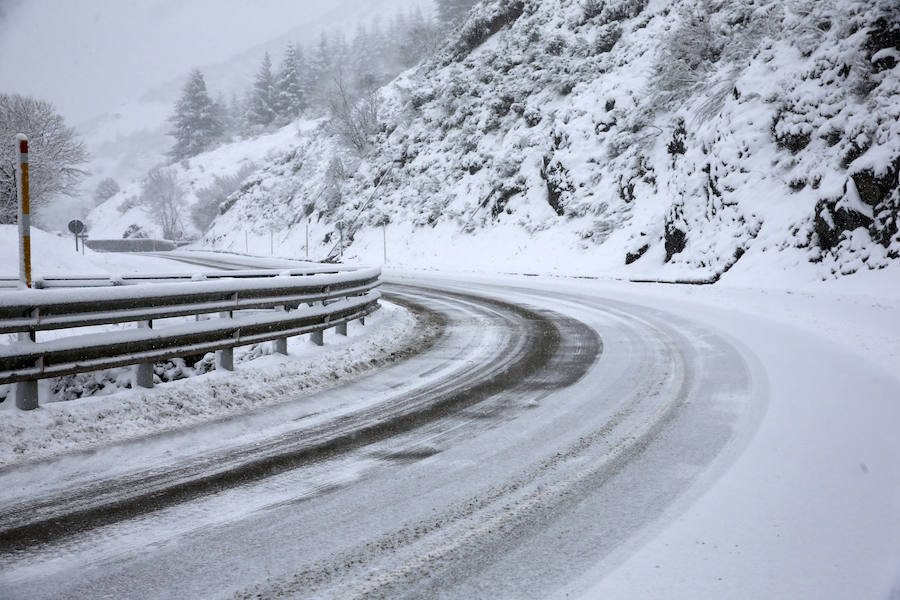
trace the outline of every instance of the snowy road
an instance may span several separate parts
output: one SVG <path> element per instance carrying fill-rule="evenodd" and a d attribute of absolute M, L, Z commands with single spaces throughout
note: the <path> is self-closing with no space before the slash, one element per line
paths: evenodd
<path fill-rule="evenodd" d="M 0 598 L 316 597 L 517 598 L 578 597 L 884 597 L 896 579 L 898 494 L 896 378 L 804 333 L 755 316 L 631 289 L 513 277 L 489 283 L 471 279 L 426 279 L 395 277 L 385 291 L 399 301 L 419 305 L 444 331 L 427 352 L 338 389 L 291 402 L 259 415 L 206 426 L 188 432 L 0 474 Z"/>

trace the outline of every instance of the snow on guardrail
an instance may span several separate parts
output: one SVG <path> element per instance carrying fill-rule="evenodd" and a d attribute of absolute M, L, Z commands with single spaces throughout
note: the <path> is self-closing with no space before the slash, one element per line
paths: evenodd
<path fill-rule="evenodd" d="M 380 269 L 371 268 L 334 273 L 299 276 L 291 272 L 267 272 L 261 277 L 223 277 L 216 280 L 109 287 L 21 290 L 0 293 L 0 333 L 17 334 L 18 341 L 0 348 L 0 384 L 16 383 L 16 405 L 22 409 L 37 408 L 37 379 L 134 364 L 134 385 L 151 388 L 153 361 L 215 351 L 217 368 L 233 369 L 233 347 L 274 340 L 277 352 L 286 353 L 286 337 L 312 332 L 314 342 L 321 345 L 323 330 L 333 327 L 346 336 L 346 323 L 362 319 L 379 308 Z M 38 331 L 137 322 L 140 327 L 126 331 L 80 334 L 43 342 L 36 341 Z M 153 330 L 155 319 L 197 316 L 198 320 Z M 201 321 L 199 315 L 217 313 L 220 318 Z"/>

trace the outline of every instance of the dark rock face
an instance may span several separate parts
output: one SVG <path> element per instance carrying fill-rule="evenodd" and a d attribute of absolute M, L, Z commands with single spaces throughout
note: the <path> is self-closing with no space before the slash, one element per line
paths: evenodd
<path fill-rule="evenodd" d="M 664 262 L 668 262 L 674 255 L 679 253 L 684 250 L 686 246 L 687 236 L 686 232 L 672 225 L 667 225 L 666 229 L 665 242 L 666 257 Z"/>
<path fill-rule="evenodd" d="M 871 60 L 877 52 L 886 48 L 891 48 L 900 49 L 900 22 L 890 22 L 886 17 L 881 17 L 874 23 L 869 32 L 865 45 L 865 49 L 867 52 L 867 58 L 873 65 L 876 72 L 893 69 L 896 64 L 896 59 L 892 56 L 886 56 L 874 61 Z"/>
<path fill-rule="evenodd" d="M 837 246 L 843 234 L 859 227 L 867 227 L 873 222 L 867 216 L 844 207 L 835 208 L 837 200 L 822 200 L 816 206 L 814 221 L 814 231 L 818 239 L 818 245 L 823 250 L 829 250 Z"/>
<path fill-rule="evenodd" d="M 563 194 L 573 192 L 573 187 L 570 181 L 567 170 L 557 161 L 545 156 L 543 160 L 543 167 L 541 171 L 541 176 L 546 181 L 548 203 L 558 216 L 564 216 L 565 212 L 563 201 Z"/>
<path fill-rule="evenodd" d="M 898 220 L 900 220 L 900 170 L 900 157 L 898 157 L 887 171 L 879 176 L 870 170 L 864 170 L 856 173 L 851 176 L 857 188 L 861 201 L 873 208 L 874 220 L 867 225 L 874 240 L 886 247 L 890 245 L 891 241 L 898 233 Z"/>
<path fill-rule="evenodd" d="M 633 263 L 639 259 L 647 252 L 649 248 L 649 244 L 645 244 L 636 250 L 637 251 L 627 253 L 625 259 L 625 264 L 629 265 Z"/>
<path fill-rule="evenodd" d="M 897 158 L 883 174 L 877 174 L 870 169 L 861 170 L 850 175 L 862 203 L 872 208 L 872 217 L 857 210 L 844 206 L 838 206 L 839 199 L 823 199 L 817 204 L 814 215 L 814 230 L 819 248 L 826 251 L 837 246 L 845 232 L 849 232 L 861 227 L 868 230 L 873 240 L 887 248 L 898 233 L 898 218 L 900 211 L 900 186 L 897 179 L 900 174 L 900 158 Z"/>

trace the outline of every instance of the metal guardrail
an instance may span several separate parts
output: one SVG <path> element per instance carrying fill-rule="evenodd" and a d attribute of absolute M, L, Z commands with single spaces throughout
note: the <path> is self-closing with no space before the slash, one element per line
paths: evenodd
<path fill-rule="evenodd" d="M 263 276 L 251 277 L 242 272 L 219 273 L 216 280 L 70 289 L 20 290 L 0 293 L 0 333 L 17 334 L 20 341 L 0 348 L 0 384 L 16 383 L 16 405 L 22 409 L 37 408 L 37 383 L 39 379 L 135 364 L 133 382 L 134 386 L 153 387 L 153 361 L 216 351 L 216 367 L 233 370 L 233 347 L 274 340 L 276 352 L 287 354 L 287 337 L 311 333 L 313 342 L 322 346 L 324 329 L 335 328 L 345 336 L 348 321 L 361 320 L 379 308 L 380 268 L 360 270 L 311 276 L 267 271 Z M 36 343 L 36 332 L 129 322 L 138 323 L 137 329 L 74 335 Z M 197 316 L 198 320 L 153 330 L 154 319 Z M 218 313 L 219 318 L 199 321 L 199 315 Z"/>
<path fill-rule="evenodd" d="M 141 238 L 96 239 L 86 238 L 84 242 L 88 249 L 100 252 L 142 252 L 171 251 L 178 247 L 179 242 L 163 239 Z"/>
<path fill-rule="evenodd" d="M 77 274 L 62 276 L 48 276 L 36 278 L 31 286 L 35 289 L 99 287 L 111 287 L 149 283 L 181 282 L 244 278 L 269 278 L 289 276 L 294 277 L 340 273 L 352 270 L 347 268 L 324 265 L 320 267 L 308 267 L 300 269 L 254 269 L 192 273 L 131 274 L 117 275 Z M 22 288 L 20 278 L 12 276 L 0 276 L 0 289 Z"/>

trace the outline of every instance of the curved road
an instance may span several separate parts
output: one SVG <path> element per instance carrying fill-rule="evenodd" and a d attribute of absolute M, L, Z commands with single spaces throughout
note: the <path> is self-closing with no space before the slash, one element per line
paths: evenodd
<path fill-rule="evenodd" d="M 259 414 L 0 475 L 0 486 L 7 490 L 0 504 L 0 595 L 4 598 L 280 598 L 545 598 L 586 593 L 700 497 L 726 472 L 752 437 L 767 406 L 768 383 L 753 355 L 694 319 L 589 293 L 542 286 L 401 280 L 384 287 L 387 299 L 412 307 L 440 333 L 423 353 L 342 387 L 287 403 Z M 42 478 L 39 495 L 21 482 Z M 109 456 L 123 457 L 111 468 Z"/>

